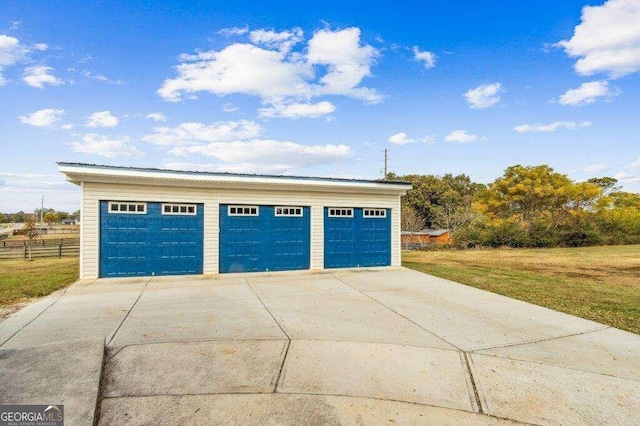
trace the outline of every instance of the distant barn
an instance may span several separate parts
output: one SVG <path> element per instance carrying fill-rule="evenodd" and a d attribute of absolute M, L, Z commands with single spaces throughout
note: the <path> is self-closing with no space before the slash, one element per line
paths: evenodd
<path fill-rule="evenodd" d="M 401 235 L 402 247 L 404 249 L 415 249 L 424 248 L 432 245 L 441 244 L 449 244 L 453 241 L 449 229 L 428 229 L 426 228 L 422 230 L 413 232 L 411 231 L 402 231 Z"/>

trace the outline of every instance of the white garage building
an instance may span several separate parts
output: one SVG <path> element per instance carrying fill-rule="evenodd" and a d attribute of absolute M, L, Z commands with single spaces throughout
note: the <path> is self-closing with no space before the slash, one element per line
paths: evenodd
<path fill-rule="evenodd" d="M 59 171 L 81 188 L 80 278 L 226 273 L 383 266 L 400 265 L 400 199 L 411 187 L 409 183 L 400 182 L 196 172 L 106 166 L 76 163 L 58 163 Z"/>

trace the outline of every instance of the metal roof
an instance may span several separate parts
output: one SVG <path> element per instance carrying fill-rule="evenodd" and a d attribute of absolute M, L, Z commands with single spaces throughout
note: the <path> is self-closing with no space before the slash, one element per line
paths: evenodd
<path fill-rule="evenodd" d="M 411 185 L 411 182 L 399 181 L 377 180 L 355 179 L 338 178 L 305 176 L 283 175 L 253 174 L 232 173 L 224 172 L 188 171 L 181 170 L 153 168 L 131 167 L 93 164 L 89 163 L 67 162 L 57 162 L 58 166 L 67 167 L 77 167 L 138 172 L 147 172 L 169 174 L 189 175 L 212 176 L 225 177 L 232 178 L 236 177 L 241 178 L 264 178 L 290 180 L 303 180 L 337 182 L 368 183 L 390 185 L 399 185 L 404 186 Z"/>
<path fill-rule="evenodd" d="M 403 236 L 404 235 L 426 235 L 436 237 L 443 235 L 449 232 L 449 229 L 428 229 L 426 228 L 420 231 L 402 231 Z"/>

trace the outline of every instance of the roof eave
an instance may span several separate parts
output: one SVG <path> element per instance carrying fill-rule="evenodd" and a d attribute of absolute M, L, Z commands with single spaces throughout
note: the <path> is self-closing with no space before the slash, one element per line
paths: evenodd
<path fill-rule="evenodd" d="M 252 188 L 261 187 L 270 188 L 277 187 L 281 189 L 315 191 L 324 192 L 328 191 L 349 192 L 371 192 L 403 195 L 411 188 L 411 184 L 403 183 L 396 183 L 335 181 L 307 178 L 302 179 L 298 178 L 276 177 L 193 174 L 187 172 L 178 174 L 159 171 L 90 167 L 84 167 L 59 163 L 58 170 L 65 175 L 68 181 L 77 184 L 84 182 L 119 183 L 125 184 L 130 183 L 133 178 L 136 184 L 144 184 L 174 186 L 195 186 L 225 188 Z"/>

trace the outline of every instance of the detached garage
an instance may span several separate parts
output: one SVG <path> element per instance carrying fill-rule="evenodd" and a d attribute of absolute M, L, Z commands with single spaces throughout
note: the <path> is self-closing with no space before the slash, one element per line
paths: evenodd
<path fill-rule="evenodd" d="M 92 165 L 76 163 L 58 163 L 60 171 L 72 182 L 80 186 L 82 192 L 80 270 L 81 278 L 259 272 L 338 268 L 400 266 L 400 198 L 411 187 L 409 183 L 400 182 L 194 172 Z"/>

